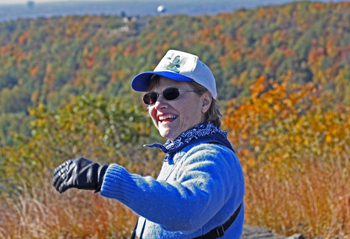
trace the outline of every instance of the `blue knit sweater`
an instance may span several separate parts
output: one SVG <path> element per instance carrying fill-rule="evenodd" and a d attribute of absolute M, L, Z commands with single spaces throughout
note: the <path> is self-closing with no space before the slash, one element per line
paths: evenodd
<path fill-rule="evenodd" d="M 157 180 L 149 176 L 144 177 L 136 174 L 132 174 L 118 164 L 111 164 L 108 168 L 101 189 L 101 196 L 118 200 L 140 215 L 136 234 L 139 238 L 143 227 L 142 239 L 168 238 L 194 238 L 205 234 L 214 228 L 226 222 L 243 201 L 244 191 L 244 180 L 240 163 L 233 151 L 224 145 L 209 143 L 212 141 L 204 138 L 202 141 L 187 145 L 173 155 L 170 160 L 164 162 Z M 234 222 L 220 239 L 239 239 L 242 233 L 244 218 L 244 205 Z"/>

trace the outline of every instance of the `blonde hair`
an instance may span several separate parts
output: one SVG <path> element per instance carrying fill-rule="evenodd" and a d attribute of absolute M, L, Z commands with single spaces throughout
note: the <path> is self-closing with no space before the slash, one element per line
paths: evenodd
<path fill-rule="evenodd" d="M 210 95 L 212 99 L 212 101 L 210 106 L 208 110 L 205 114 L 204 117 L 204 122 L 212 122 L 216 127 L 220 128 L 221 124 L 221 118 L 223 118 L 221 111 L 221 108 L 216 99 L 213 98 L 210 93 Z M 189 81 L 187 82 L 186 82 L 195 92 L 196 93 L 201 96 L 205 93 L 209 92 L 208 89 L 194 81 Z M 147 90 L 149 91 L 155 86 L 159 84 L 161 76 L 157 75 L 153 75 L 151 79 L 150 80 Z"/>

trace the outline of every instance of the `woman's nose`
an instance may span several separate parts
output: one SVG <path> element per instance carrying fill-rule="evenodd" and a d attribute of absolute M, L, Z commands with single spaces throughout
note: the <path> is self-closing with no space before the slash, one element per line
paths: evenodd
<path fill-rule="evenodd" d="M 167 108 L 168 106 L 167 102 L 162 95 L 160 95 L 155 103 L 155 109 L 157 109 L 158 110 Z"/>

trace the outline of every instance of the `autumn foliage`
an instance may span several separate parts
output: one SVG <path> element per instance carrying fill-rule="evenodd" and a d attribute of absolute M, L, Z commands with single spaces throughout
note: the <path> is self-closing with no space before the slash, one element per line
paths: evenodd
<path fill-rule="evenodd" d="M 256 224 L 272 229 L 279 234 L 286 235 L 300 232 L 311 237 L 333 238 L 338 237 L 347 238 L 350 233 L 350 157 L 350 108 L 332 104 L 331 97 L 319 90 L 311 83 L 303 86 L 290 83 L 291 73 L 284 77 L 281 83 L 267 80 L 264 76 L 260 77 L 250 86 L 251 96 L 239 104 L 234 100 L 230 101 L 227 108 L 224 121 L 225 127 L 242 163 L 245 174 L 246 184 L 246 219 L 248 224 Z"/>
<path fill-rule="evenodd" d="M 104 199 L 93 192 L 80 192 L 73 190 L 63 195 L 58 194 L 51 184 L 54 168 L 69 158 L 85 157 L 101 164 L 117 163 L 136 173 L 151 175 L 155 177 L 161 160 L 157 160 L 157 151 L 146 152 L 142 145 L 151 134 L 150 129 L 151 122 L 141 105 L 131 105 L 116 99 L 108 101 L 100 95 L 83 95 L 75 98 L 57 111 L 51 112 L 42 104 L 29 110 L 34 119 L 30 122 L 32 137 L 14 136 L 18 146 L 7 146 L 0 148 L 0 185 L 1 189 L 0 198 L 0 238 L 129 238 L 137 216 L 132 211 L 116 201 Z"/>
<path fill-rule="evenodd" d="M 294 233 L 302 233 L 309 238 L 317 237 L 332 238 L 337 237 L 348 238 L 350 230 L 350 190 L 348 186 L 350 182 L 349 134 L 350 126 L 349 108 L 331 104 L 330 97 L 312 84 L 298 85 L 290 82 L 291 72 L 278 83 L 261 76 L 249 88 L 252 95 L 239 101 L 234 99 L 228 103 L 225 114 L 224 127 L 241 161 L 245 173 L 246 187 L 245 203 L 247 224 L 263 226 L 281 235 L 290 235 Z M 100 97 L 82 96 L 58 111 L 50 113 L 42 106 L 29 111 L 37 118 L 31 123 L 33 135 L 31 139 L 20 139 L 22 143 L 17 147 L 3 147 L 0 152 L 4 161 L 0 164 L 3 179 L 0 184 L 8 189 L 2 194 L 1 220 L 0 235 L 5 238 L 56 237 L 63 236 L 67 238 L 126 238 L 130 235 L 136 216 L 128 209 L 115 201 L 104 199 L 92 193 L 72 191 L 64 195 L 58 195 L 50 184 L 54 166 L 64 159 L 82 155 L 103 163 L 118 162 L 134 172 L 156 177 L 162 158 L 154 152 L 145 151 L 139 147 L 149 134 L 150 121 L 145 116 L 142 110 L 123 106 L 118 100 L 107 103 Z"/>
<path fill-rule="evenodd" d="M 293 2 L 288 4 L 239 10 L 214 16 L 179 16 L 149 17 L 127 24 L 128 30 L 120 17 L 104 16 L 70 16 L 19 20 L 0 23 L 0 165 L 0 238 L 129 238 L 136 217 L 129 209 L 112 200 L 107 200 L 92 193 L 71 191 L 63 195 L 56 194 L 51 185 L 53 168 L 66 159 L 83 156 L 101 163 L 119 163 L 132 172 L 156 177 L 163 157 L 155 151 L 143 149 L 142 144 L 160 140 L 152 130 L 151 121 L 140 104 L 140 95 L 130 90 L 130 80 L 140 72 L 153 69 L 168 49 L 177 49 L 197 54 L 210 68 L 217 79 L 218 99 L 225 109 L 223 127 L 242 163 L 246 181 L 245 208 L 247 224 L 262 226 L 286 237 L 294 233 L 301 233 L 308 238 L 320 237 L 349 239 L 350 231 L 350 80 L 350 4 L 346 2 L 333 3 Z"/>
<path fill-rule="evenodd" d="M 305 85 L 298 85 L 290 82 L 291 75 L 286 75 L 281 84 L 274 81 L 268 81 L 265 76 L 261 76 L 249 88 L 251 95 L 246 103 L 236 106 L 236 100 L 229 101 L 226 113 L 225 125 L 230 132 L 229 136 L 232 142 L 238 146 L 238 152 L 244 157 L 244 161 L 250 166 L 258 165 L 259 166 L 272 165 L 273 167 L 298 163 L 303 160 L 302 157 L 322 157 L 341 154 L 350 150 L 350 123 L 349 112 L 350 108 L 339 105 L 334 105 L 330 95 L 321 93 L 311 82 Z"/>
<path fill-rule="evenodd" d="M 318 87 L 335 94 L 337 102 L 350 105 L 350 46 L 349 42 L 350 32 L 348 25 L 350 18 L 350 6 L 348 2 L 327 3 L 303 2 L 298 1 L 282 5 L 259 7 L 255 9 L 239 9 L 230 13 L 224 13 L 213 16 L 186 16 L 142 17 L 134 22 L 124 23 L 122 18 L 117 16 L 71 16 L 29 19 L 22 19 L 0 23 L 0 114 L 0 144 L 13 145 L 8 127 L 13 131 L 29 135 L 29 129 L 24 127 L 18 119 L 20 114 L 26 114 L 26 108 L 42 103 L 53 110 L 65 104 L 69 97 L 93 92 L 103 94 L 108 100 L 116 95 L 133 101 L 137 95 L 130 90 L 130 80 L 140 72 L 153 69 L 168 49 L 178 49 L 198 55 L 211 69 L 218 80 L 217 84 L 219 100 L 225 101 L 250 95 L 248 87 L 258 77 L 265 74 L 267 78 L 277 81 L 291 69 L 294 73 L 292 82 L 303 85 L 311 81 Z"/>

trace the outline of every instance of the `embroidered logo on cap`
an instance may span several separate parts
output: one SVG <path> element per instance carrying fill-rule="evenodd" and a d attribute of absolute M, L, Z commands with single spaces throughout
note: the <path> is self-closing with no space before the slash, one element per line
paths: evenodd
<path fill-rule="evenodd" d="M 178 54 L 175 58 L 174 56 L 174 59 L 170 62 L 169 63 L 166 67 L 166 69 L 170 70 L 171 71 L 175 71 L 173 72 L 178 73 L 180 72 L 179 67 L 180 69 L 180 57 Z"/>

